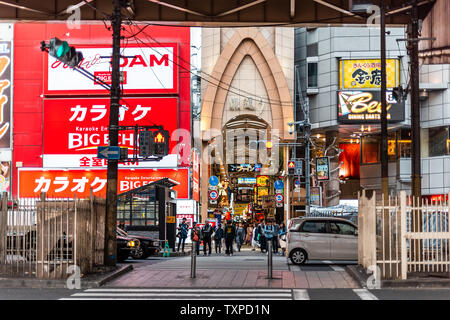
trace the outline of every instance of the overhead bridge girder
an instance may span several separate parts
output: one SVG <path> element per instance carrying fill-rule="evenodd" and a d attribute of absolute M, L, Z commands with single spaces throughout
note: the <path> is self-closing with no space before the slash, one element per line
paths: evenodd
<path fill-rule="evenodd" d="M 351 0 L 132 0 L 129 7 L 123 9 L 124 16 L 128 17 L 136 21 L 152 22 L 156 24 L 194 26 L 213 26 L 218 27 L 235 26 L 277 25 L 302 26 L 344 25 L 349 24 L 364 25 L 372 21 L 378 11 L 352 13 L 350 6 Z M 0 0 L 0 20 L 7 21 L 63 21 L 69 18 L 78 18 L 77 13 L 82 21 L 102 20 L 108 17 L 113 11 L 113 0 L 9 0 Z M 387 17 L 386 21 L 388 25 L 406 25 L 410 18 L 408 14 L 411 0 L 385 0 L 387 7 Z M 435 0 L 418 0 L 420 19 L 424 19 L 434 4 Z M 379 5 L 381 0 L 372 0 L 373 5 Z M 80 9 L 79 13 L 67 8 L 71 7 Z"/>

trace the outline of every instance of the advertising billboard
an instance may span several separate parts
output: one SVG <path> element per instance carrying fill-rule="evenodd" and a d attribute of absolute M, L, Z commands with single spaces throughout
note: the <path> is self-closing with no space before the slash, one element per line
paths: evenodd
<path fill-rule="evenodd" d="M 355 123 L 359 124 L 364 123 L 380 123 L 381 119 L 381 95 L 380 91 L 338 91 L 338 114 L 337 121 L 343 123 Z M 391 91 L 387 91 L 386 95 L 387 107 L 387 118 L 388 122 L 400 122 L 405 120 L 405 105 L 404 101 L 400 103 L 394 98 Z"/>
<path fill-rule="evenodd" d="M 358 89 L 381 88 L 381 59 L 343 59 L 339 61 L 340 89 Z M 399 86 L 399 59 L 386 59 L 386 72 L 387 88 L 393 88 Z"/>
<path fill-rule="evenodd" d="M 42 192 L 45 192 L 48 197 L 69 198 L 74 198 L 75 193 L 80 198 L 84 198 L 89 197 L 91 187 L 94 195 L 101 197 L 106 197 L 107 174 L 107 170 L 52 170 L 23 168 L 18 170 L 18 182 L 19 197 L 39 197 Z M 188 198 L 189 186 L 188 169 L 177 169 L 179 170 L 166 169 L 150 170 L 142 169 L 128 170 L 118 170 L 118 194 L 134 189 L 155 181 L 165 178 L 169 178 L 180 184 L 172 188 L 177 192 L 177 198 L 181 199 Z"/>
<path fill-rule="evenodd" d="M 12 83 L 11 70 L 12 66 L 11 41 L 0 41 L 0 148 L 11 148 L 11 129 L 11 105 L 12 97 L 11 93 Z"/>
<path fill-rule="evenodd" d="M 329 157 L 320 157 L 316 158 L 316 171 L 317 179 L 318 181 L 329 180 L 329 170 L 330 172 L 329 163 Z"/>
<path fill-rule="evenodd" d="M 199 183 L 200 177 L 200 172 L 199 159 L 200 157 L 197 151 L 193 150 L 192 154 L 193 164 L 193 190 L 192 199 L 198 202 L 200 201 L 200 187 Z"/>
<path fill-rule="evenodd" d="M 143 45 L 135 44 L 129 44 L 121 49 L 121 60 L 120 68 L 123 75 L 122 83 L 124 95 L 131 94 L 178 94 L 178 45 L 174 43 L 162 44 L 151 43 Z M 97 82 L 73 70 L 50 55 L 45 55 L 44 76 L 44 95 L 109 95 L 109 91 L 104 88 Z M 107 84 L 111 84 L 111 67 L 112 47 L 107 45 L 78 46 L 70 43 L 83 54 L 83 59 L 79 66 Z"/>
<path fill-rule="evenodd" d="M 44 99 L 44 115 L 43 168 L 107 168 L 107 159 L 97 159 L 97 147 L 102 146 L 107 146 L 109 142 L 109 98 L 82 98 L 78 99 Z M 178 99 L 174 97 L 160 98 L 126 98 L 121 101 L 121 106 L 119 110 L 119 126 L 140 126 L 163 125 L 164 129 L 169 131 L 170 138 L 169 149 L 169 154 L 160 161 L 121 164 L 120 167 L 176 167 L 178 150 L 177 141 L 178 115 Z M 135 138 L 135 130 L 119 131 L 119 146 L 128 148 L 129 157 L 132 157 Z"/>

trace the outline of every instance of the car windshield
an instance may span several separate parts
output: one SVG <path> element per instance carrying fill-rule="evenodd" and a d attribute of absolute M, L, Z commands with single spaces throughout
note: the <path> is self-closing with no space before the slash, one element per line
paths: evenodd
<path fill-rule="evenodd" d="M 121 229 L 117 227 L 116 229 L 117 233 L 121 236 L 126 237 L 128 236 L 126 232 Z"/>

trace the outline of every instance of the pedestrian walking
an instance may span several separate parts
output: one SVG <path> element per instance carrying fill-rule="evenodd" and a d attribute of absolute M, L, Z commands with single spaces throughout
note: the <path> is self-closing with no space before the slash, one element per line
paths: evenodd
<path fill-rule="evenodd" d="M 238 227 L 236 231 L 236 242 L 238 251 L 239 253 L 244 242 L 245 236 L 245 230 L 242 224 L 243 223 L 239 223 Z"/>
<path fill-rule="evenodd" d="M 211 226 L 208 222 L 206 222 L 202 230 L 203 248 L 204 254 L 206 257 L 207 253 L 207 246 L 208 248 L 208 255 L 211 255 L 211 238 L 213 231 L 212 227 Z"/>
<path fill-rule="evenodd" d="M 253 227 L 252 244 L 252 251 L 255 251 L 260 245 L 258 239 L 259 241 L 259 230 L 256 224 L 254 224 Z"/>
<path fill-rule="evenodd" d="M 189 227 L 189 226 L 186 222 L 186 218 L 183 218 L 177 229 L 178 229 L 178 235 L 179 239 L 178 246 L 178 252 L 180 251 L 180 247 L 182 244 L 182 251 L 184 254 L 185 241 L 188 235 Z"/>
<path fill-rule="evenodd" d="M 201 236 L 201 231 L 196 222 L 193 222 L 193 224 L 191 232 L 191 241 L 193 242 L 193 246 L 192 250 L 195 250 L 197 255 L 199 255 L 200 251 L 199 246 L 200 248 Z M 195 245 L 195 249 L 194 247 Z"/>
<path fill-rule="evenodd" d="M 236 229 L 231 220 L 228 220 L 226 225 L 225 226 L 224 231 L 225 237 L 226 253 L 228 257 L 230 254 L 233 255 L 233 241 L 236 235 Z"/>
<path fill-rule="evenodd" d="M 282 250 L 280 254 L 283 255 L 285 255 L 287 242 L 286 239 L 287 230 L 285 225 L 283 221 L 280 225 L 279 232 L 278 230 L 279 242 L 280 246 L 281 250 Z"/>
<path fill-rule="evenodd" d="M 252 224 L 249 224 L 246 229 L 246 235 L 244 244 L 249 245 L 249 246 L 252 245 L 253 232 L 253 228 Z"/>
<path fill-rule="evenodd" d="M 266 240 L 266 242 L 271 241 L 272 243 L 273 248 L 273 252 L 276 253 L 278 251 L 275 251 L 274 239 L 278 239 L 277 238 L 275 235 L 275 228 L 272 221 L 269 221 L 267 225 L 264 228 L 264 233 Z"/>
<path fill-rule="evenodd" d="M 264 253 L 267 251 L 266 242 L 266 238 L 264 230 L 265 228 L 265 222 L 264 219 L 258 227 L 259 240 L 258 238 L 258 240 L 260 244 L 260 248 L 262 253 Z"/>
<path fill-rule="evenodd" d="M 221 223 L 219 223 L 214 233 L 215 252 L 216 253 L 221 253 L 222 244 L 222 240 L 224 237 L 224 231 L 222 227 Z"/>

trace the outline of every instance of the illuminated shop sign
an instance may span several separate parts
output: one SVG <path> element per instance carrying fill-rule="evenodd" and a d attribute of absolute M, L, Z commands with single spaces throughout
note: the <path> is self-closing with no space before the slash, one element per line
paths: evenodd
<path fill-rule="evenodd" d="M 345 59 L 340 61 L 340 89 L 356 89 L 379 88 L 381 87 L 381 61 L 378 59 Z M 386 62 L 387 88 L 393 88 L 399 85 L 399 59 L 387 59 Z"/>
<path fill-rule="evenodd" d="M 379 123 L 381 120 L 381 93 L 378 91 L 338 91 L 338 121 L 344 123 Z M 404 102 L 399 103 L 392 97 L 392 91 L 388 91 L 386 95 L 387 105 L 387 120 L 390 122 L 399 122 L 404 121 L 405 117 L 404 112 L 405 107 Z"/>
<path fill-rule="evenodd" d="M 239 173 L 244 172 L 260 172 L 261 170 L 261 164 L 229 164 L 228 167 L 228 172 L 235 172 Z"/>
<path fill-rule="evenodd" d="M 257 183 L 257 179 L 254 177 L 241 177 L 239 178 L 238 179 L 238 184 L 255 184 Z"/>

